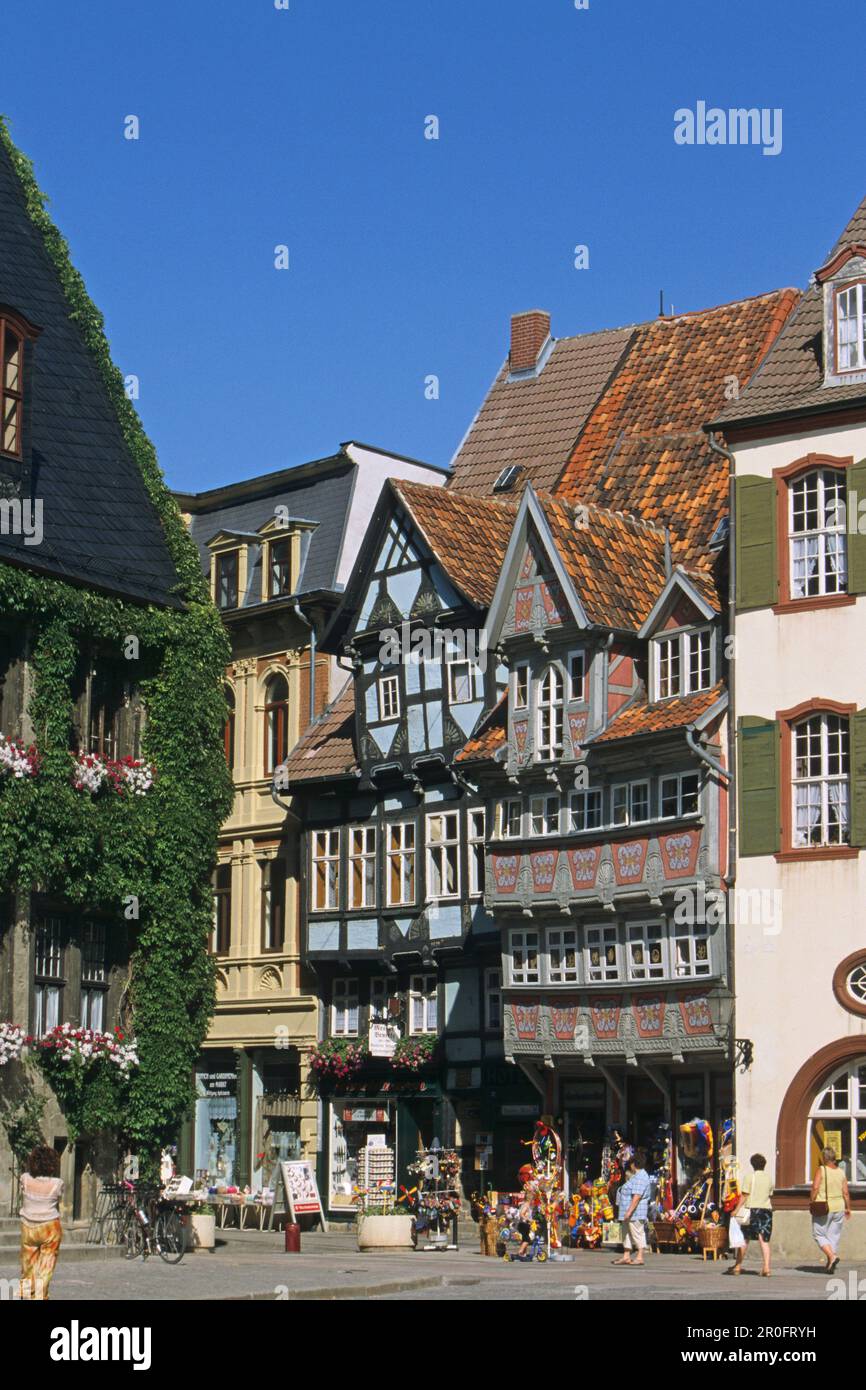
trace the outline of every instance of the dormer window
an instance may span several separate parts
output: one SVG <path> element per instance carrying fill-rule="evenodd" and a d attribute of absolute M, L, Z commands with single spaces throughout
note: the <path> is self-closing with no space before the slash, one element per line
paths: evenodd
<path fill-rule="evenodd" d="M 215 562 L 215 599 L 218 607 L 222 610 L 238 608 L 239 578 L 239 550 L 230 550 L 217 555 Z"/>
<path fill-rule="evenodd" d="M 656 639 L 655 644 L 655 699 L 660 700 L 691 694 L 710 688 L 712 681 L 712 651 L 711 632 L 707 626 Z"/>
<path fill-rule="evenodd" d="M 291 543 L 288 537 L 280 540 L 270 541 L 268 545 L 268 598 L 275 598 L 281 597 L 291 593 L 292 584 L 291 579 Z"/>
<path fill-rule="evenodd" d="M 8 319 L 0 318 L 0 339 L 2 343 L 2 410 L 0 417 L 2 432 L 2 452 L 19 459 L 22 454 L 23 410 L 23 373 L 24 337 Z"/>
<path fill-rule="evenodd" d="M 24 460 L 24 432 L 26 377 L 29 369 L 27 362 L 28 345 L 33 343 L 41 331 L 14 310 L 0 304 L 0 455 L 16 460 Z"/>
<path fill-rule="evenodd" d="M 861 281 L 839 288 L 836 292 L 836 369 L 839 373 L 866 370 L 866 282 Z"/>
<path fill-rule="evenodd" d="M 541 760 L 553 760 L 561 757 L 563 750 L 563 707 L 564 683 L 562 674 L 558 667 L 550 665 L 540 681 L 538 703 L 538 755 Z"/>

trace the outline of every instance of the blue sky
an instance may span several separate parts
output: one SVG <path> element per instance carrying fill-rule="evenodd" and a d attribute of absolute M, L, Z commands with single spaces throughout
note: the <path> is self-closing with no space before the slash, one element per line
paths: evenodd
<path fill-rule="evenodd" d="M 510 313 L 532 307 L 550 309 L 556 337 L 654 317 L 660 287 L 676 310 L 693 309 L 807 280 L 866 191 L 866 174 L 853 137 L 843 136 L 848 110 L 857 110 L 859 46 L 839 47 L 838 36 L 861 32 L 861 0 L 725 0 L 591 0 L 586 10 L 567 0 L 293 0 L 285 11 L 269 0 L 149 0 L 144 4 L 40 2 L 4 13 L 2 107 L 17 143 L 33 159 L 52 211 L 105 318 L 116 362 L 140 379 L 139 409 L 172 486 L 197 490 L 324 455 L 350 437 L 446 465 L 506 354 Z M 783 147 L 775 158 L 754 147 L 678 146 L 673 139 L 675 110 L 707 104 L 783 109 Z M 290 269 L 273 269 L 277 244 L 289 245 Z M 589 246 L 589 270 L 573 268 L 577 244 Z M 139 140 L 124 139 L 124 117 L 140 119 Z M 439 376 L 439 400 L 425 399 L 425 377 Z M 428 115 L 439 117 L 440 139 L 423 138 Z"/>

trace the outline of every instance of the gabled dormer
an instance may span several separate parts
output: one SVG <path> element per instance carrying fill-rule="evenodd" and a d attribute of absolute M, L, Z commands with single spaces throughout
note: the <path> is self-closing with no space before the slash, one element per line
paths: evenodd
<path fill-rule="evenodd" d="M 823 293 L 823 384 L 828 387 L 866 381 L 866 246 L 855 242 L 841 248 L 816 274 L 815 278 Z"/>
<path fill-rule="evenodd" d="M 720 679 L 722 667 L 721 638 L 718 601 L 714 597 L 709 576 L 692 574 L 678 568 L 673 571 L 641 629 L 639 636 L 648 641 L 648 694 L 651 702 L 683 697 L 711 689 Z"/>
<path fill-rule="evenodd" d="M 213 601 L 221 611 L 233 611 L 242 605 L 246 591 L 249 564 L 250 537 L 224 530 L 216 533 L 207 543 L 210 554 L 210 584 Z"/>

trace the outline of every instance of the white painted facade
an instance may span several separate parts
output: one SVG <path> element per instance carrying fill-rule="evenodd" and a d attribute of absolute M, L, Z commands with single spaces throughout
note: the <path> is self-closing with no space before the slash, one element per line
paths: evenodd
<path fill-rule="evenodd" d="M 835 970 L 842 960 L 866 944 L 866 849 L 856 857 L 779 863 L 774 855 L 738 857 L 734 935 L 735 940 L 736 1038 L 751 1040 L 754 1050 L 752 1065 L 735 1076 L 738 1149 L 742 1164 L 752 1152 L 762 1152 L 778 1167 L 777 1126 L 784 1099 L 797 1073 L 819 1050 L 843 1038 L 862 1036 L 862 1058 L 866 1061 L 866 1019 L 844 1009 L 831 987 Z M 735 704 L 737 717 L 752 715 L 770 719 L 815 697 L 866 708 L 866 596 L 847 606 L 775 614 L 770 607 L 736 614 Z M 734 448 L 737 475 L 766 477 L 812 453 L 859 460 L 866 456 L 866 423 L 819 430 L 814 419 L 807 433 L 741 443 Z M 775 1230 L 781 1252 L 795 1258 L 815 1256 L 807 1211 L 778 1211 Z M 866 1252 L 866 1213 L 855 1213 L 845 1240 L 845 1253 Z M 798 1137 L 808 1170 L 808 1125 Z M 792 797 L 792 788 L 781 784 L 781 797 Z"/>

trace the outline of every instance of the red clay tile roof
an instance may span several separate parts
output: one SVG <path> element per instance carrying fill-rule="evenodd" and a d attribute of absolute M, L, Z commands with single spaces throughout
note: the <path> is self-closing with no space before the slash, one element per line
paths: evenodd
<path fill-rule="evenodd" d="M 451 580 L 471 602 L 483 607 L 488 605 L 495 589 L 517 511 L 517 503 L 514 499 L 500 500 L 487 497 L 474 497 L 446 491 L 440 487 L 392 479 L 391 486 L 408 511 L 415 525 Z"/>
<path fill-rule="evenodd" d="M 762 365 L 738 400 L 721 410 L 715 418 L 720 426 L 763 416 L 783 415 L 793 410 L 803 410 L 814 406 L 826 409 L 843 405 L 848 401 L 866 398 L 866 386 L 863 382 L 823 387 L 823 289 L 816 283 L 806 292 L 794 314 L 790 317 Z M 827 259 L 831 260 L 843 247 L 866 243 L 866 198 L 859 205 Z"/>
<path fill-rule="evenodd" d="M 298 783 L 333 779 L 357 774 L 359 770 L 354 749 L 355 714 L 354 680 L 350 677 L 343 689 L 317 722 L 308 728 L 295 746 L 284 765 L 287 778 L 287 788 L 282 795 L 290 795 L 293 788 Z"/>
<path fill-rule="evenodd" d="M 692 695 L 653 704 L 642 702 L 624 707 L 604 732 L 591 740 L 593 745 L 645 734 L 657 733 L 686 727 L 706 713 L 724 695 L 725 687 L 721 682 L 709 690 Z"/>
<path fill-rule="evenodd" d="M 472 736 L 457 754 L 454 761 L 463 763 L 470 762 L 486 761 L 492 758 L 499 748 L 503 747 L 506 741 L 507 693 L 503 693 L 496 705 L 484 718 L 476 733 Z"/>
<path fill-rule="evenodd" d="M 722 408 L 731 377 L 736 377 L 742 389 L 798 300 L 798 291 L 788 289 L 702 311 L 653 321 L 636 327 L 629 349 L 607 390 L 593 409 L 554 492 L 572 503 L 590 503 L 628 513 L 671 528 L 675 560 L 686 564 L 704 563 L 708 542 L 727 509 L 728 466 L 724 458 L 712 452 L 701 426 Z"/>
<path fill-rule="evenodd" d="M 591 622 L 618 629 L 637 630 L 649 614 L 666 582 L 664 533 L 643 521 L 591 505 L 578 511 L 560 498 L 540 493 L 539 500 L 551 530 L 556 547 Z"/>
<path fill-rule="evenodd" d="M 496 478 L 505 467 L 519 463 L 524 469 L 517 487 L 518 493 L 528 481 L 539 490 L 553 488 L 587 417 L 624 352 L 634 330 L 630 327 L 558 339 L 538 376 L 509 381 L 507 358 L 452 462 L 453 475 L 446 485 L 448 491 L 490 496 Z"/>

